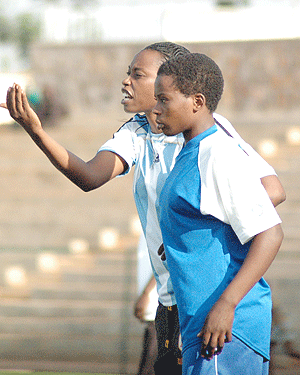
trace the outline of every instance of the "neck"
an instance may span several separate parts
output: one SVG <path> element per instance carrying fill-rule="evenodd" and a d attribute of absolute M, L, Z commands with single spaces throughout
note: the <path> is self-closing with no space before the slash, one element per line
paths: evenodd
<path fill-rule="evenodd" d="M 208 129 L 212 127 L 215 123 L 215 121 L 213 117 L 213 114 L 208 114 L 207 116 L 203 116 L 199 122 L 194 126 L 193 126 L 189 129 L 183 132 L 183 134 L 185 139 L 185 143 L 186 143 L 193 138 L 204 132 Z"/>
<path fill-rule="evenodd" d="M 150 113 L 145 113 L 147 119 L 150 125 L 152 133 L 159 134 L 163 132 L 157 128 L 157 124 L 155 120 L 156 117 L 157 116 L 152 113 L 154 112 L 148 112 Z"/>

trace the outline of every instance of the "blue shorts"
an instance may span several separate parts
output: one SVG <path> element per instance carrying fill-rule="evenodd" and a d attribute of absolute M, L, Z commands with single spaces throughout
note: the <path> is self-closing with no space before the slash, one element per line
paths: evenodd
<path fill-rule="evenodd" d="M 210 360 L 205 359 L 200 356 L 200 346 L 196 345 L 189 348 L 183 353 L 183 370 L 182 375 L 254 375 L 267 375 L 269 372 L 269 361 L 255 352 L 241 341 L 234 336 L 233 335 L 231 343 L 226 343 L 221 354 L 214 356 L 214 358 Z"/>

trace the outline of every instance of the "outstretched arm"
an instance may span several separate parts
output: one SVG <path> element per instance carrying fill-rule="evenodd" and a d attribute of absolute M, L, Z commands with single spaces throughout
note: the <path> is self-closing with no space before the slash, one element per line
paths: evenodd
<path fill-rule="evenodd" d="M 279 224 L 255 236 L 253 240 L 248 253 L 242 266 L 239 271 L 210 311 L 207 317 L 204 326 L 197 336 L 203 338 L 202 353 L 202 357 L 212 358 L 214 354 L 220 353 L 226 341 L 231 341 L 232 334 L 232 330 L 235 308 L 242 299 L 260 279 L 268 269 L 275 257 L 280 247 L 283 238 L 283 234 L 280 223 Z"/>
<path fill-rule="evenodd" d="M 64 148 L 45 132 L 38 117 L 29 104 L 25 94 L 19 85 L 15 84 L 7 90 L 7 100 L 6 104 L 1 104 L 1 107 L 7 108 L 12 118 L 22 126 L 36 144 L 44 153 L 55 167 L 69 179 L 84 191 L 89 191 L 101 186 L 116 176 L 122 173 L 127 166 L 126 162 L 120 156 L 108 151 L 100 151 L 91 161 L 86 162 Z"/>

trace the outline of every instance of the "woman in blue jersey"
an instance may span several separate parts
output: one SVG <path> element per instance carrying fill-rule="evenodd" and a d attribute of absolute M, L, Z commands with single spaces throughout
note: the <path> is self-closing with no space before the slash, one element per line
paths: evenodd
<path fill-rule="evenodd" d="M 134 194 L 136 204 L 146 239 L 157 287 L 160 302 L 157 317 L 157 328 L 159 347 L 157 370 L 166 368 L 170 373 L 181 372 L 181 354 L 178 348 L 178 336 L 179 332 L 176 302 L 168 270 L 156 252 L 162 241 L 157 215 L 159 195 L 166 179 L 174 164 L 175 159 L 182 147 L 184 140 L 182 134 L 167 138 L 157 126 L 152 110 L 156 103 L 154 95 L 154 84 L 158 68 L 165 61 L 172 57 L 189 53 L 188 49 L 173 43 L 163 42 L 150 45 L 137 54 L 129 65 L 127 76 L 122 83 L 122 91 L 124 96 L 122 103 L 126 112 L 131 113 L 138 113 L 127 122 L 114 134 L 113 138 L 107 141 L 92 159 L 86 162 L 64 148 L 46 133 L 36 115 L 29 106 L 25 95 L 19 86 L 15 85 L 9 89 L 7 97 L 7 106 L 11 115 L 28 133 L 57 169 L 84 191 L 88 191 L 98 188 L 115 177 L 129 173 L 134 165 Z M 284 192 L 280 183 L 274 171 L 250 146 L 245 144 L 252 161 L 259 172 L 265 187 L 275 205 L 285 199 Z M 216 119 L 235 137 L 234 130 L 229 122 L 221 116 L 215 115 Z M 143 311 L 138 310 L 135 314 L 142 320 Z"/>
<path fill-rule="evenodd" d="M 155 86 L 157 104 L 154 110 L 158 127 L 169 137 L 180 133 L 184 135 L 185 145 L 180 153 L 160 195 L 160 222 L 165 250 L 178 307 L 183 346 L 183 375 L 268 374 L 271 322 L 271 295 L 269 286 L 262 277 L 277 254 L 283 238 L 279 217 L 261 182 L 260 177 L 251 163 L 249 156 L 237 141 L 226 134 L 217 126 L 213 115 L 223 91 L 223 76 L 217 64 L 207 56 L 199 54 L 191 54 L 166 61 L 159 69 Z"/>

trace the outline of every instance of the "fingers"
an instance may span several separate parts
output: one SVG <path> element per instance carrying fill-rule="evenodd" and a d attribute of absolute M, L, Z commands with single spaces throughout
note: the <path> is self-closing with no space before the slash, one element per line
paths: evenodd
<path fill-rule="evenodd" d="M 25 111 L 29 111 L 30 107 L 29 103 L 28 102 L 27 97 L 24 91 L 22 89 L 21 91 L 21 98 L 23 105 L 23 107 Z"/>
<path fill-rule="evenodd" d="M 143 313 L 141 309 L 137 307 L 136 307 L 134 311 L 134 314 L 137 319 L 142 320 Z"/>
<path fill-rule="evenodd" d="M 201 355 L 202 357 L 210 360 L 215 356 L 213 355 L 220 355 L 224 347 L 225 343 L 231 341 L 230 337 L 230 341 L 225 334 L 221 333 L 216 333 L 204 332 L 204 330 L 201 330 L 199 334 L 197 336 L 203 339 L 201 350 Z"/>
<path fill-rule="evenodd" d="M 164 245 L 163 244 L 159 247 L 158 251 L 158 255 L 161 256 L 164 251 Z"/>
<path fill-rule="evenodd" d="M 6 102 L 8 111 L 9 110 L 10 114 L 14 119 L 18 118 L 18 115 L 23 113 L 24 110 L 23 105 L 23 101 L 25 94 L 24 95 L 20 86 L 14 83 L 13 86 L 8 89 L 7 93 Z"/>
<path fill-rule="evenodd" d="M 140 305 L 140 301 L 139 299 L 135 305 L 134 310 L 134 314 L 136 318 L 141 319 L 142 313 L 143 312 L 141 307 Z"/>
<path fill-rule="evenodd" d="M 0 103 L 0 107 L 6 109 L 7 109 L 7 107 L 6 103 Z"/>
<path fill-rule="evenodd" d="M 211 333 L 207 331 L 201 330 L 199 334 L 198 333 L 198 337 L 202 337 L 202 339 L 201 356 L 204 358 L 209 359 L 213 358 L 213 357 L 215 353 L 215 347 L 211 341 L 212 335 Z"/>
<path fill-rule="evenodd" d="M 9 87 L 7 93 L 6 101 L 8 110 L 9 110 L 11 116 L 14 118 L 15 114 L 16 116 L 15 101 L 15 90 L 14 85 L 13 87 Z"/>
<path fill-rule="evenodd" d="M 19 113 L 23 113 L 24 109 L 23 107 L 22 96 L 22 91 L 20 86 L 19 85 L 15 85 L 15 97 L 16 109 L 18 112 Z"/>
<path fill-rule="evenodd" d="M 158 254 L 161 258 L 162 261 L 165 261 L 166 260 L 165 249 L 164 251 L 164 246 L 163 244 L 159 247 L 158 252 Z"/>
<path fill-rule="evenodd" d="M 232 335 L 231 331 L 229 332 L 227 332 L 225 338 L 225 342 L 231 342 L 232 340 Z"/>

